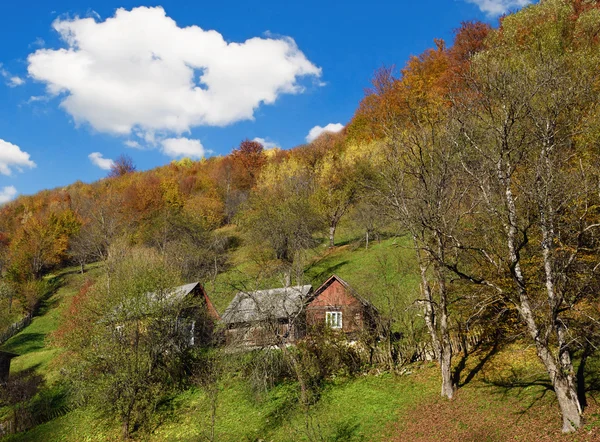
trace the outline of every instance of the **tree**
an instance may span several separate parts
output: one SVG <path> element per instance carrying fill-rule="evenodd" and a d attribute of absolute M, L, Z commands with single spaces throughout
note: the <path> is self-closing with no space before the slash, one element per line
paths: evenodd
<path fill-rule="evenodd" d="M 132 158 L 127 155 L 123 154 L 118 157 L 114 162 L 107 176 L 110 178 L 114 178 L 123 176 L 132 173 L 136 171 L 136 167 L 133 162 Z"/>
<path fill-rule="evenodd" d="M 65 373 L 74 385 L 77 399 L 120 421 L 122 425 L 124 438 L 129 438 L 130 434 L 150 423 L 150 418 L 160 400 L 183 384 L 185 369 L 191 356 L 190 331 L 182 320 L 182 313 L 195 307 L 187 301 L 175 299 L 168 294 L 180 283 L 176 270 L 164 263 L 160 257 L 148 250 L 135 250 L 130 253 L 110 253 L 112 262 L 107 267 L 107 274 L 95 283 L 86 285 L 74 300 L 55 336 L 58 342 L 67 349 L 71 361 Z"/>
<path fill-rule="evenodd" d="M 458 168 L 458 153 L 449 135 L 451 122 L 444 96 L 447 90 L 445 84 L 449 63 L 446 49 L 442 41 L 436 41 L 437 47 L 411 59 L 402 71 L 402 77 L 394 83 L 394 113 L 388 112 L 380 128 L 386 133 L 385 162 L 376 174 L 372 187 L 378 193 L 390 216 L 397 220 L 412 237 L 421 276 L 421 302 L 423 306 L 425 322 L 430 335 L 434 353 L 440 364 L 442 379 L 441 395 L 449 398 L 453 398 L 455 387 L 452 376 L 452 363 L 453 351 L 450 339 L 450 315 L 451 289 L 448 284 L 449 274 L 443 264 L 452 253 L 454 244 L 449 240 L 460 225 L 460 220 L 463 215 L 465 189 L 456 172 Z"/>
<path fill-rule="evenodd" d="M 332 152 L 326 155 L 322 160 L 319 168 L 315 171 L 317 183 L 317 187 L 315 193 L 315 199 L 329 229 L 329 247 L 335 247 L 335 234 L 340 221 L 357 199 L 361 185 L 361 179 L 358 168 L 347 159 Z"/>
<path fill-rule="evenodd" d="M 274 168 L 262 179 L 251 199 L 248 208 L 240 219 L 242 227 L 247 233 L 249 238 L 258 245 L 266 245 L 276 260 L 280 261 L 285 277 L 286 285 L 290 285 L 293 267 L 303 251 L 316 245 L 313 235 L 321 226 L 318 216 L 311 202 L 312 188 L 311 178 L 302 171 L 287 168 L 288 164 L 281 167 Z"/>
<path fill-rule="evenodd" d="M 574 431 L 582 425 L 581 410 L 574 378 L 571 350 L 578 337 L 570 325 L 579 306 L 588 304 L 598 277 L 597 265 L 590 265 L 590 255 L 598 253 L 598 214 L 592 208 L 598 204 L 598 193 L 591 190 L 598 181 L 595 150 L 598 92 L 597 56 L 587 41 L 580 45 L 569 35 L 579 25 L 570 5 L 563 2 L 545 2 L 520 14 L 504 18 L 501 31 L 493 34 L 489 49 L 478 55 L 464 83 L 466 89 L 456 94 L 457 120 L 462 126 L 456 141 L 464 145 L 463 168 L 478 190 L 483 209 L 469 224 L 478 226 L 478 239 L 460 240 L 462 250 L 470 250 L 471 258 L 487 265 L 477 274 L 456 273 L 473 282 L 490 287 L 515 307 L 551 380 L 562 413 L 564 433 Z"/>

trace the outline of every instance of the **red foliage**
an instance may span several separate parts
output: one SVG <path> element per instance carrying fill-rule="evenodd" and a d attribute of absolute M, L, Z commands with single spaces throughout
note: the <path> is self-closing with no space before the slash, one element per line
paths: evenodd
<path fill-rule="evenodd" d="M 263 152 L 264 149 L 261 143 L 246 139 L 240 143 L 239 148 L 233 150 L 231 154 L 233 181 L 234 185 L 239 189 L 244 190 L 248 190 L 253 187 L 263 166 L 266 162 L 266 158 Z"/>
<path fill-rule="evenodd" d="M 485 40 L 492 28 L 486 23 L 475 21 L 468 21 L 462 22 L 460 27 L 455 30 L 455 38 L 453 46 L 449 50 L 449 56 L 452 62 L 456 64 L 463 64 L 468 62 L 473 55 L 485 49 Z"/>
<path fill-rule="evenodd" d="M 132 158 L 127 155 L 120 155 L 114 162 L 113 166 L 112 166 L 108 176 L 110 178 L 120 177 L 125 175 L 136 171 L 136 167 L 133 162 Z"/>

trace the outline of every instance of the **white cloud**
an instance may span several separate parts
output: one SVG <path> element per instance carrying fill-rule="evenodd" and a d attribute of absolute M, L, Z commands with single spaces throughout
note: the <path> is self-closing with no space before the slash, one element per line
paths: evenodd
<path fill-rule="evenodd" d="M 7 175 L 11 175 L 11 169 L 14 168 L 21 172 L 24 167 L 32 168 L 37 166 L 30 158 L 30 155 L 26 152 L 22 151 L 18 146 L 6 141 L 0 139 L 0 174 Z"/>
<path fill-rule="evenodd" d="M 268 140 L 264 138 L 257 137 L 252 140 L 261 144 L 262 144 L 265 149 L 269 149 L 274 148 L 279 146 L 279 144 L 275 142 L 271 141 L 268 141 Z"/>
<path fill-rule="evenodd" d="M 16 188 L 13 186 L 9 186 L 0 189 L 0 205 L 4 204 L 10 201 L 16 197 L 18 193 Z"/>
<path fill-rule="evenodd" d="M 465 0 L 468 2 L 476 5 L 480 10 L 486 14 L 491 17 L 499 16 L 507 13 L 513 10 L 519 9 L 533 2 L 530 0 Z"/>
<path fill-rule="evenodd" d="M 8 85 L 11 87 L 15 87 L 23 85 L 25 82 L 26 81 L 17 76 L 11 76 L 8 80 Z"/>
<path fill-rule="evenodd" d="M 13 75 L 8 71 L 2 67 L 2 64 L 0 64 L 0 75 L 5 79 L 6 83 L 9 87 L 16 87 L 25 84 L 25 80 L 20 77 Z"/>
<path fill-rule="evenodd" d="M 199 140 L 184 138 L 169 138 L 161 141 L 162 151 L 165 155 L 172 157 L 178 157 L 201 158 L 205 155 L 205 149 Z"/>
<path fill-rule="evenodd" d="M 109 170 L 114 166 L 114 162 L 112 159 L 104 158 L 102 154 L 98 152 L 94 152 L 90 154 L 89 153 L 88 157 L 92 163 L 101 169 L 105 170 Z"/>
<path fill-rule="evenodd" d="M 128 147 L 137 149 L 141 149 L 142 148 L 141 144 L 137 141 L 133 140 L 127 140 L 123 143 Z"/>
<path fill-rule="evenodd" d="M 305 139 L 309 143 L 319 137 L 322 133 L 327 132 L 331 132 L 336 133 L 341 131 L 345 126 L 340 123 L 328 123 L 325 127 L 317 126 L 313 127 L 309 132 Z"/>
<path fill-rule="evenodd" d="M 67 46 L 61 49 L 39 49 L 28 56 L 28 72 L 31 77 L 45 84 L 49 96 L 63 96 L 61 107 L 74 118 L 76 123 L 88 123 L 98 131 L 124 135 L 134 133 L 142 138 L 156 134 L 159 139 L 188 132 L 195 126 L 224 126 L 238 121 L 253 119 L 254 111 L 262 104 L 273 104 L 281 94 L 297 94 L 304 90 L 299 81 L 303 77 L 319 78 L 322 70 L 309 61 L 291 38 L 252 38 L 240 43 L 228 42 L 218 32 L 194 26 L 181 28 L 159 7 L 141 7 L 130 10 L 118 9 L 113 17 L 100 21 L 95 17 L 54 20 L 53 26 Z"/>
<path fill-rule="evenodd" d="M 38 37 L 33 41 L 35 42 L 30 43 L 29 45 L 30 49 L 32 47 L 44 47 L 45 45 L 45 41 L 43 38 L 39 37 Z"/>

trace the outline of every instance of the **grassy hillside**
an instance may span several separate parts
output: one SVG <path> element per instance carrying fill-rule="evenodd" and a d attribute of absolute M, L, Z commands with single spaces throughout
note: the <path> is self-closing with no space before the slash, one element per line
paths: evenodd
<path fill-rule="evenodd" d="M 436 440 L 459 441 L 587 441 L 600 440 L 600 409 L 596 402 L 600 385 L 600 362 L 595 359 L 587 362 L 586 371 L 590 387 L 586 427 L 575 435 L 561 436 L 558 407 L 548 381 L 532 350 L 519 344 L 513 344 L 508 348 L 483 348 L 461 361 L 459 356 L 455 362 L 460 368 L 460 389 L 454 402 L 443 401 L 438 396 L 438 370 L 434 363 L 418 363 L 406 366 L 399 375 L 376 371 L 356 377 L 340 376 L 328 381 L 308 418 L 294 399 L 295 385 L 291 383 L 279 385 L 259 397 L 234 373 L 220 383 L 215 428 L 216 441 L 297 440 L 356 441 L 431 441 Z M 58 327 L 61 314 L 86 278 L 97 276 L 101 269 L 93 266 L 84 276 L 69 268 L 53 277 L 58 289 L 44 303 L 40 312 L 29 327 L 6 343 L 2 348 L 21 355 L 13 361 L 12 375 L 29 369 L 44 376 L 46 383 L 39 400 L 57 408 L 49 420 L 26 433 L 6 437 L 7 441 L 91 441 L 120 440 L 121 430 L 118 424 L 103 419 L 90 410 L 70 408 L 63 400 L 65 391 L 61 383 L 60 364 L 60 349 L 53 347 L 49 334 Z M 320 248 L 308 260 L 304 278 L 317 286 L 333 272 L 348 280 L 361 293 L 377 302 L 383 291 L 396 290 L 410 299 L 419 286 L 409 260 L 411 252 L 404 238 L 387 238 L 367 249 L 341 233 L 340 246 L 332 250 Z M 152 441 L 189 441 L 206 440 L 210 420 L 210 400 L 201 389 L 191 388 L 163 404 L 154 425 L 155 431 L 143 439 Z M 250 252 L 242 248 L 236 252 L 237 265 L 217 279 L 212 295 L 221 312 L 234 294 L 230 288 L 250 277 L 252 264 L 243 259 Z M 307 421 L 312 438 L 307 435 Z"/>

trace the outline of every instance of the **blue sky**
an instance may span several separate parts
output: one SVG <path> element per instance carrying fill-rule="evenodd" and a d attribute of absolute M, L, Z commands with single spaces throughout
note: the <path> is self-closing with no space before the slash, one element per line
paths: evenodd
<path fill-rule="evenodd" d="M 101 0 L 35 0 L 26 2 L 6 2 L 0 20 L 0 204 L 21 193 L 30 194 L 46 188 L 63 186 L 78 180 L 89 182 L 104 177 L 111 160 L 124 153 L 132 157 L 139 169 L 149 169 L 166 163 L 177 157 L 227 154 L 245 138 L 266 140 L 266 144 L 290 149 L 326 128 L 337 131 L 350 120 L 376 68 L 386 65 L 402 66 L 410 55 L 421 53 L 438 37 L 451 42 L 453 30 L 464 20 L 484 20 L 495 24 L 498 14 L 524 6 L 529 0 L 331 1 L 292 2 L 265 0 L 258 2 L 223 0 L 218 2 Z"/>

